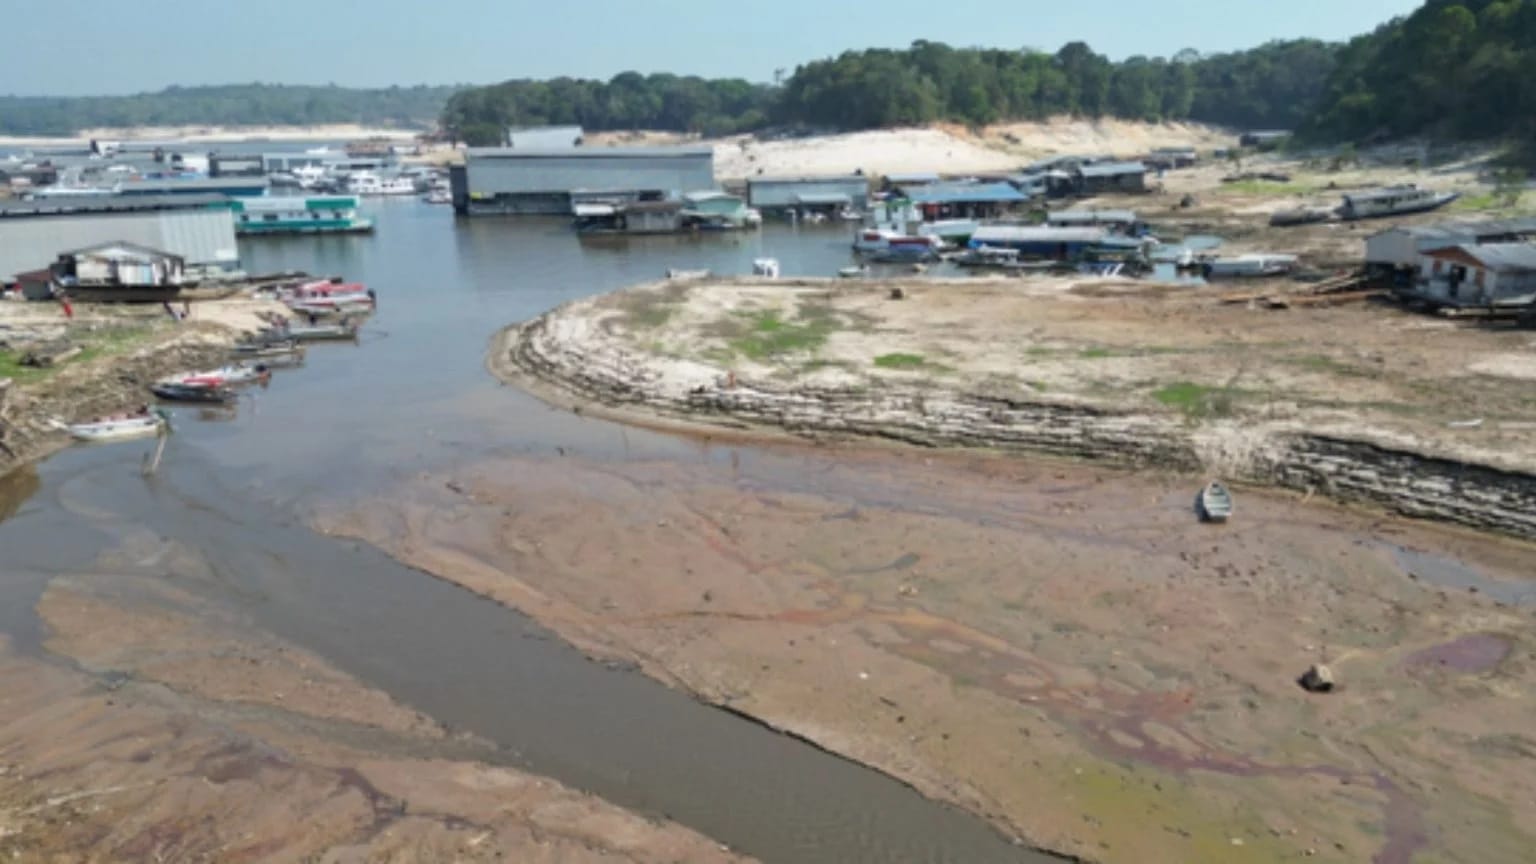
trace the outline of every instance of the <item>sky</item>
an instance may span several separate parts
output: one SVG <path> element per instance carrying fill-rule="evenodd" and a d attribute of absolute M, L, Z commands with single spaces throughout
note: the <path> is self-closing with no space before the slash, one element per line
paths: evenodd
<path fill-rule="evenodd" d="M 1340 41 L 1415 9 L 1422 0 L 860 0 L 318 0 L 5 0 L 4 72 L 0 74 L 0 93 L 31 95 L 117 94 L 200 84 L 251 82 L 372 86 L 495 82 L 512 78 L 609 77 L 626 69 L 772 81 L 775 70 L 865 47 L 903 47 L 920 38 L 959 46 L 1052 50 L 1079 38 L 1115 60 L 1136 54 L 1167 57 L 1188 46 L 1205 53 L 1250 47 L 1275 38 L 1312 37 Z"/>

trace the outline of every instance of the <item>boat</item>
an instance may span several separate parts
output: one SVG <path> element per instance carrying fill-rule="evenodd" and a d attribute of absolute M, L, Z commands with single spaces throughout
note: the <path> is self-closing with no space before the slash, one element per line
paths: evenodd
<path fill-rule="evenodd" d="M 1343 202 L 1337 211 L 1340 218 L 1349 221 L 1424 212 L 1440 208 L 1459 198 L 1459 193 L 1441 193 L 1428 189 L 1423 189 L 1414 184 L 1404 184 L 1343 196 Z"/>
<path fill-rule="evenodd" d="M 1257 278 L 1287 275 L 1296 269 L 1298 260 L 1296 255 L 1260 253 L 1214 258 L 1202 262 L 1202 269 L 1206 279 L 1233 278 Z"/>
<path fill-rule="evenodd" d="M 288 338 L 301 342 L 318 341 L 336 341 L 357 339 L 359 327 L 355 322 L 344 319 L 334 324 L 319 324 L 300 326 L 288 326 L 280 328 L 277 332 Z"/>
<path fill-rule="evenodd" d="M 281 368 L 289 368 L 303 365 L 306 349 L 289 339 L 288 345 L 277 344 L 267 347 L 257 345 L 237 346 L 232 353 L 240 359 L 259 359 L 268 369 Z"/>
<path fill-rule="evenodd" d="M 452 204 L 452 198 L 450 190 L 442 188 L 432 188 L 422 199 L 429 204 Z"/>
<path fill-rule="evenodd" d="M 1334 218 L 1335 212 L 1320 208 L 1309 208 L 1305 207 L 1279 211 L 1272 214 L 1268 224 L 1273 227 L 1287 227 L 1326 222 Z"/>
<path fill-rule="evenodd" d="M 844 267 L 839 269 L 837 275 L 841 278 L 858 278 L 866 276 L 870 273 L 870 269 L 868 265 L 859 265 Z"/>
<path fill-rule="evenodd" d="M 1071 270 L 1070 265 L 1054 260 L 1033 260 L 1024 258 L 1017 249 L 984 246 L 980 246 L 955 255 L 948 260 L 960 267 L 970 269 L 1027 272 L 1025 271 L 1042 272 L 1054 270 Z"/>
<path fill-rule="evenodd" d="M 753 275 L 773 279 L 779 278 L 780 274 L 780 262 L 774 258 L 759 258 L 753 260 Z"/>
<path fill-rule="evenodd" d="M 356 171 L 347 175 L 343 184 L 343 192 L 352 195 L 369 195 L 378 196 L 401 195 L 415 195 L 417 191 L 415 182 L 407 177 L 381 177 L 372 171 Z"/>
<path fill-rule="evenodd" d="M 683 280 L 692 280 L 705 279 L 710 277 L 711 271 L 707 269 L 687 269 L 669 268 L 665 275 L 667 279 L 676 281 Z"/>
<path fill-rule="evenodd" d="M 860 222 L 864 220 L 865 214 L 851 206 L 845 206 L 836 212 L 836 218 L 841 221 Z"/>
<path fill-rule="evenodd" d="M 88 422 L 69 425 L 67 429 L 76 440 L 95 443 L 112 442 L 157 436 L 169 427 L 165 414 L 157 409 L 146 409 L 135 414 L 104 418 Z"/>
<path fill-rule="evenodd" d="M 168 382 L 158 382 L 150 386 L 150 390 L 157 398 L 168 401 L 176 401 L 223 404 L 238 400 L 238 394 L 229 388 L 216 386 L 206 386 Z"/>
<path fill-rule="evenodd" d="M 938 256 L 942 241 L 938 236 L 909 235 L 882 228 L 872 228 L 860 231 L 853 244 L 854 250 L 874 260 L 896 261 L 929 260 Z"/>
<path fill-rule="evenodd" d="M 937 237 L 944 243 L 954 246 L 965 246 L 980 226 L 980 221 L 967 219 L 948 219 L 922 223 L 917 226 L 917 235 Z"/>
<path fill-rule="evenodd" d="M 1222 483 L 1213 480 L 1202 489 L 1198 497 L 1197 508 L 1202 521 L 1215 522 L 1226 522 L 1233 512 L 1234 506 L 1232 495 Z"/>
<path fill-rule="evenodd" d="M 260 338 L 239 343 L 231 347 L 231 353 L 248 358 L 258 358 L 268 356 L 274 356 L 304 350 L 294 340 L 279 338 Z"/>
<path fill-rule="evenodd" d="M 158 383 L 213 388 L 260 382 L 270 378 L 270 371 L 264 362 L 251 365 L 236 362 L 216 369 L 163 378 Z"/>

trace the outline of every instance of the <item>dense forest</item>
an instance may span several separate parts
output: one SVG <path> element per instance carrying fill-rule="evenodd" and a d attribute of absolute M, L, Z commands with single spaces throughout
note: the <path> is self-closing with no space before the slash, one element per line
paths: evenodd
<path fill-rule="evenodd" d="M 1536 134 L 1536 0 L 1431 0 L 1405 19 L 1392 22 L 1343 46 L 1314 113 L 1302 130 L 1320 140 L 1362 140 L 1416 134 L 1455 139 L 1511 138 L 1529 143 Z"/>
<path fill-rule="evenodd" d="M 768 123 L 775 101 L 774 89 L 738 79 L 704 79 L 699 77 L 625 72 L 606 82 L 566 78 L 545 81 L 517 80 L 463 91 L 450 99 L 442 115 L 442 126 L 457 138 L 475 144 L 499 144 L 507 125 L 580 125 L 589 130 L 645 129 L 701 132 L 710 136 L 758 129 Z"/>
<path fill-rule="evenodd" d="M 1247 51 L 1203 56 L 1188 50 L 1170 59 L 1135 56 L 1116 64 L 1078 41 L 1053 53 L 957 48 L 921 40 L 905 50 L 870 49 L 802 65 L 777 89 L 735 80 L 624 73 L 607 82 L 570 79 L 547 81 L 516 80 L 461 92 L 448 101 L 442 126 L 458 139 L 477 144 L 497 144 L 504 126 L 575 123 L 591 130 L 652 129 L 722 134 L 771 126 L 851 130 L 947 121 L 978 125 L 1004 120 L 1037 119 L 1066 114 L 1149 120 L 1190 120 L 1247 127 L 1293 128 L 1306 120 L 1333 68 L 1338 46 L 1311 40 L 1275 42 Z"/>
<path fill-rule="evenodd" d="M 221 125 L 306 125 L 344 123 L 426 129 L 435 125 L 447 99 L 460 88 L 423 86 L 359 89 L 330 86 L 299 86 L 252 84 L 168 88 L 159 92 L 121 96 L 91 97 L 34 97 L 0 96 L 0 134 L 68 137 L 85 128 L 108 127 Z"/>

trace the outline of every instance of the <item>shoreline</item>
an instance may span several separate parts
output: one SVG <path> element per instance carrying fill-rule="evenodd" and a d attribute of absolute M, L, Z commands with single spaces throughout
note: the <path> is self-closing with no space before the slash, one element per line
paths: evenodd
<path fill-rule="evenodd" d="M 1219 474 L 1239 483 L 1325 496 L 1342 504 L 1375 506 L 1405 516 L 1536 541 L 1536 473 L 1515 464 L 1434 451 L 1388 434 L 1347 434 L 1290 423 L 1273 424 L 1238 441 L 1141 412 L 1085 402 L 992 396 L 962 389 L 949 392 L 892 386 L 873 396 L 844 389 L 807 387 L 779 388 L 739 381 L 732 387 L 702 384 L 683 395 L 658 383 L 644 356 L 604 338 L 602 326 L 584 327 L 585 345 L 550 332 L 551 326 L 588 301 L 574 301 L 530 321 L 508 326 L 494 335 L 485 365 L 499 381 L 522 387 L 545 402 L 618 421 L 687 432 L 782 436 L 803 440 L 848 439 L 1054 458 L 1127 469 Z"/>
<path fill-rule="evenodd" d="M 206 126 L 148 127 L 82 129 L 74 136 L 28 136 L 0 135 L 0 147 L 22 148 L 87 146 L 93 138 L 127 142 L 171 140 L 180 143 L 236 143 L 262 141 L 311 141 L 337 139 L 384 138 L 395 140 L 414 140 L 422 130 L 364 126 L 353 124 L 323 124 L 311 126 Z"/>

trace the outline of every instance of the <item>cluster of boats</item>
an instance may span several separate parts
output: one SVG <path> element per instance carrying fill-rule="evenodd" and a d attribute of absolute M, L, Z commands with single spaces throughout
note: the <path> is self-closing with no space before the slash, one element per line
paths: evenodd
<path fill-rule="evenodd" d="M 411 166 L 392 171 L 380 171 L 368 169 L 344 170 L 335 166 L 319 165 L 300 165 L 285 171 L 272 172 L 268 177 L 273 188 L 287 187 L 310 191 L 369 197 L 419 195 L 430 203 L 447 203 L 451 200 L 447 177 L 439 170 L 422 166 Z"/>

